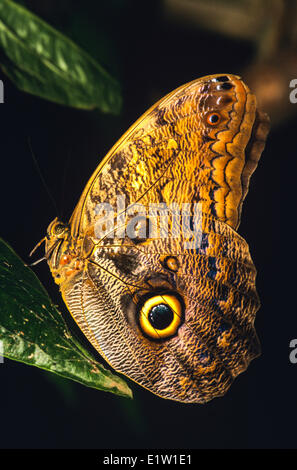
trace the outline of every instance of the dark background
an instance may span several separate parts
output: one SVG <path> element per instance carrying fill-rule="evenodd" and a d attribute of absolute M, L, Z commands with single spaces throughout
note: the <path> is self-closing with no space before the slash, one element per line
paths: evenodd
<path fill-rule="evenodd" d="M 134 394 L 133 401 L 95 390 L 19 363 L 7 360 L 0 367 L 0 403 L 1 409 L 0 448 L 296 448 L 297 392 L 297 366 L 289 362 L 289 341 L 297 336 L 296 305 L 296 213 L 297 105 L 289 104 L 289 81 L 297 77 L 297 73 L 285 76 L 286 92 L 282 104 L 274 109 L 275 118 L 266 149 L 251 182 L 250 191 L 245 203 L 239 232 L 249 243 L 252 256 L 258 270 L 257 286 L 262 305 L 256 320 L 256 327 L 262 346 L 262 356 L 251 363 L 248 371 L 238 377 L 226 395 L 205 405 L 185 405 L 158 398 L 130 381 Z M 1 164 L 1 234 L 25 261 L 29 262 L 28 254 L 38 240 L 42 238 L 49 223 L 57 214 L 42 184 L 31 155 L 30 143 L 50 191 L 54 196 L 61 216 L 67 221 L 88 179 L 100 160 L 126 129 L 155 101 L 178 86 L 201 76 L 213 73 L 234 73 L 248 76 L 252 68 L 250 87 L 261 73 L 262 60 L 259 56 L 259 37 L 241 37 L 216 31 L 200 23 L 172 14 L 169 2 L 140 2 L 108 0 L 76 2 L 54 0 L 41 2 L 22 2 L 54 26 L 62 31 L 91 53 L 121 83 L 124 99 L 123 113 L 117 117 L 63 107 L 20 92 L 4 75 L 5 103 L 0 105 Z M 46 264 L 41 262 L 34 270 L 60 308 L 65 312 L 64 305 Z M 270 61 L 279 72 L 278 53 L 270 55 Z"/>

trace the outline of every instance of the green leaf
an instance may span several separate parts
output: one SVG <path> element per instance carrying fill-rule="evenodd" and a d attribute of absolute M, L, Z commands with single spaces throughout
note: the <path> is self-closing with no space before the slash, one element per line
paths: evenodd
<path fill-rule="evenodd" d="M 123 379 L 113 374 L 96 361 L 91 355 L 70 333 L 62 316 L 49 298 L 47 293 L 31 269 L 26 266 L 7 243 L 0 238 L 0 338 L 3 348 L 3 356 L 15 360 L 53 372 L 64 377 L 69 378 L 96 389 L 112 392 L 119 395 L 132 398 L 132 393 Z"/>
<path fill-rule="evenodd" d="M 118 114 L 121 108 L 121 96 L 118 83 L 90 56 L 66 37 L 23 7 L 10 0 L 0 0 L 0 45 L 6 57 L 1 58 L 1 67 L 18 88 L 24 91 L 63 105 L 86 109 L 98 108 L 104 112 Z"/>

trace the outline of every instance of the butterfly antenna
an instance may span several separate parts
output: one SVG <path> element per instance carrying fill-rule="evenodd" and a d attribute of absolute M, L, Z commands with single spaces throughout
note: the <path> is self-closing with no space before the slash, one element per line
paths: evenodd
<path fill-rule="evenodd" d="M 70 149 L 67 154 L 67 156 L 64 168 L 62 184 L 62 188 L 61 191 L 62 191 L 61 198 L 62 203 L 61 212 L 61 217 L 62 219 L 63 215 L 65 207 L 65 203 L 64 188 L 66 187 L 66 183 L 68 174 L 68 170 L 70 161 L 71 154 Z"/>
<path fill-rule="evenodd" d="M 49 189 L 47 185 L 43 176 L 36 158 L 32 148 L 31 141 L 30 137 L 28 137 L 28 143 L 32 158 L 36 168 L 41 180 L 44 187 L 55 209 L 56 214 L 59 214 L 59 211 L 56 202 Z"/>

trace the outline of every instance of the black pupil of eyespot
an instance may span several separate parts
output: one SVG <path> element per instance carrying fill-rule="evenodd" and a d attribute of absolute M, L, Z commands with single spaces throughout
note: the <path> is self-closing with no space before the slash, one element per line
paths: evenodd
<path fill-rule="evenodd" d="M 219 90 L 229 90 L 234 86 L 230 83 L 228 83 L 225 82 L 220 84 L 217 86 L 218 91 Z"/>
<path fill-rule="evenodd" d="M 220 117 L 216 114 L 212 114 L 209 119 L 211 123 L 215 123 L 218 122 L 219 118 Z"/>
<path fill-rule="evenodd" d="M 164 329 L 170 325 L 174 317 L 173 311 L 171 309 L 168 305 L 164 304 L 160 304 L 155 306 L 151 309 L 149 313 L 148 318 L 150 322 L 153 327 L 160 330 Z"/>
<path fill-rule="evenodd" d="M 220 82 L 224 82 L 229 81 L 229 78 L 226 76 L 219 76 L 221 77 L 216 77 L 215 81 Z"/>

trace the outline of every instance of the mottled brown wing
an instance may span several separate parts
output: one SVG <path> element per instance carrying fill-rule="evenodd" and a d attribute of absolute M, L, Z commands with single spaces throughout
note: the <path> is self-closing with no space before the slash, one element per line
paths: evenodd
<path fill-rule="evenodd" d="M 96 204 L 106 201 L 116 207 L 116 195 L 125 195 L 127 205 L 138 201 L 144 204 L 151 202 L 185 202 L 202 201 L 204 212 L 210 212 L 219 219 L 229 224 L 234 228 L 238 227 L 242 202 L 247 192 L 249 178 L 254 170 L 264 146 L 265 131 L 258 141 L 254 153 L 246 160 L 245 149 L 250 138 L 256 115 L 256 99 L 246 86 L 238 77 L 231 75 L 223 76 L 226 81 L 221 81 L 222 76 L 216 75 L 201 78 L 179 88 L 168 95 L 151 108 L 136 122 L 110 151 L 99 166 L 89 181 L 71 218 L 72 235 L 76 237 L 80 234 L 84 234 L 94 222 Z M 220 121 L 211 123 L 211 117 L 217 113 Z"/>
<path fill-rule="evenodd" d="M 227 225 L 210 217 L 204 217 L 202 242 L 198 251 L 184 250 L 183 241 L 170 238 L 132 246 L 122 246 L 117 255 L 107 251 L 105 247 L 97 248 L 84 271 L 79 272 L 63 291 L 64 298 L 75 319 L 92 344 L 115 369 L 161 397 L 189 403 L 204 403 L 225 393 L 237 375 L 245 370 L 252 359 L 259 355 L 260 347 L 254 328 L 254 320 L 259 303 L 255 287 L 255 271 L 246 242 Z M 184 302 L 184 318 L 175 334 L 165 339 L 154 339 L 145 334 L 139 324 L 139 304 L 143 297 L 162 293 L 180 294 Z M 176 267 L 174 271 L 166 260 L 170 257 L 175 259 Z"/>
<path fill-rule="evenodd" d="M 246 242 L 234 230 L 239 225 L 242 202 L 247 192 L 249 180 L 263 149 L 267 130 L 267 118 L 256 111 L 256 99 L 240 79 L 232 75 L 215 75 L 197 80 L 174 91 L 149 110 L 123 137 L 113 148 L 99 166 L 86 187 L 70 221 L 71 233 L 63 242 L 55 256 L 55 266 L 51 268 L 70 312 L 91 343 L 115 369 L 161 397 L 186 402 L 202 403 L 225 393 L 232 381 L 260 351 L 254 327 L 254 319 L 259 303 L 255 288 L 255 271 Z M 127 235 L 110 237 L 112 230 L 101 238 L 95 230 L 100 220 L 97 207 L 104 202 L 115 208 L 115 218 L 120 215 L 117 204 L 119 196 L 124 196 L 126 205 L 140 205 L 148 210 L 152 203 L 177 204 L 179 210 L 185 204 L 198 205 L 200 217 L 199 231 L 192 236 L 200 239 L 192 247 L 184 244 L 189 240 L 183 235 L 178 238 L 172 232 L 166 238 L 150 236 L 151 232 L 139 240 Z M 153 215 L 145 218 L 147 224 L 156 223 Z M 168 311 L 172 316 L 172 324 L 164 325 L 169 317 Z M 194 215 L 191 208 L 190 219 L 192 223 Z"/>

